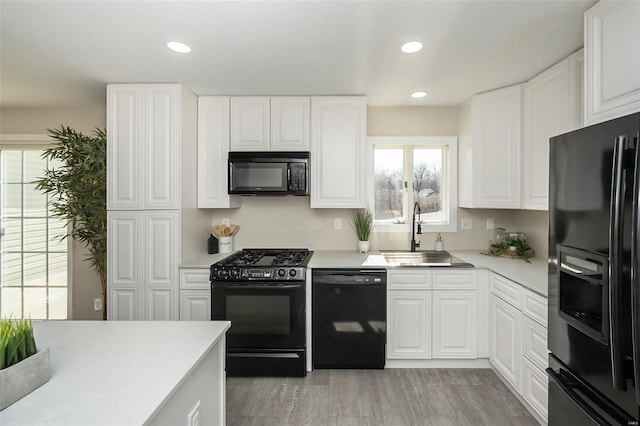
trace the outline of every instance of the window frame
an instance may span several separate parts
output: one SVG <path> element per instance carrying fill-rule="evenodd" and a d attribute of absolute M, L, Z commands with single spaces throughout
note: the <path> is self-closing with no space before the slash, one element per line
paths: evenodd
<path fill-rule="evenodd" d="M 458 138 L 454 136 L 375 136 L 369 136 L 367 140 L 367 189 L 367 200 L 369 206 L 374 206 L 375 191 L 374 172 L 374 153 L 375 147 L 398 148 L 414 147 L 419 148 L 439 147 L 446 146 L 448 151 L 443 160 L 443 184 L 448 190 L 447 198 L 448 216 L 448 224 L 436 224 L 424 222 L 422 226 L 423 232 L 457 232 L 457 210 L 458 206 L 457 193 L 457 150 Z M 373 232 L 411 232 L 411 222 L 401 224 L 392 224 L 380 222 L 374 222 Z M 408 209 L 407 201 L 402 208 Z M 405 163 L 407 159 L 406 152 L 404 158 Z"/>
<path fill-rule="evenodd" d="M 0 134 L 0 150 L 20 150 L 24 151 L 33 150 L 44 150 L 53 146 L 55 142 L 47 134 Z M 66 285 L 67 293 L 67 320 L 72 319 L 73 281 L 72 277 L 73 273 L 73 238 L 66 238 L 67 252 L 67 281 Z"/>

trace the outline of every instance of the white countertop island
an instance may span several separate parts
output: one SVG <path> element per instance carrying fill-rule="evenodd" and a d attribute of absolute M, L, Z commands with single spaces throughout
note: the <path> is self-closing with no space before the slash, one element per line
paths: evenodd
<path fill-rule="evenodd" d="M 197 416 L 198 424 L 224 424 L 225 408 L 225 334 L 231 323 L 214 321 L 198 322 L 159 322 L 145 321 L 127 322 L 105 321 L 34 321 L 34 334 L 38 348 L 50 348 L 51 380 L 39 388 L 0 412 L 0 426 L 30 425 L 69 426 L 187 425 L 188 415 Z"/>

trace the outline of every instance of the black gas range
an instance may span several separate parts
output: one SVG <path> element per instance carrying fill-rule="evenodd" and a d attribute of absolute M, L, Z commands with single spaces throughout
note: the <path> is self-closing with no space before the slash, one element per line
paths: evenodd
<path fill-rule="evenodd" d="M 226 337 L 227 349 L 227 360 L 226 367 L 228 376 L 306 376 L 306 335 L 305 331 L 306 303 L 306 271 L 312 252 L 307 249 L 270 249 L 243 249 L 216 263 L 211 266 L 211 308 L 212 320 L 226 320 L 232 323 Z"/>

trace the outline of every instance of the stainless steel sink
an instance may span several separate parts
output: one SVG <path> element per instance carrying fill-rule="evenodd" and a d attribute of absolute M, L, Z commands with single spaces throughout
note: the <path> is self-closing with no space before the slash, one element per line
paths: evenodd
<path fill-rule="evenodd" d="M 416 252 L 397 250 L 393 251 L 381 251 L 380 253 L 384 258 L 388 265 L 407 266 L 452 266 L 452 257 L 447 251 L 420 251 Z"/>

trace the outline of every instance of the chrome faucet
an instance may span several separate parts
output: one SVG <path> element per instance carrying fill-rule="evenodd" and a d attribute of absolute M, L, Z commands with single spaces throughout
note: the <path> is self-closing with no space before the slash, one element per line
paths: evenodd
<path fill-rule="evenodd" d="M 415 202 L 413 208 L 412 231 L 411 248 L 411 252 L 416 252 L 416 248 L 420 247 L 420 241 L 416 241 L 415 237 L 416 233 L 420 236 L 422 233 L 420 215 L 420 207 L 418 202 Z M 416 230 L 416 224 L 417 226 L 417 233 Z M 417 216 L 418 220 L 415 220 Z"/>

